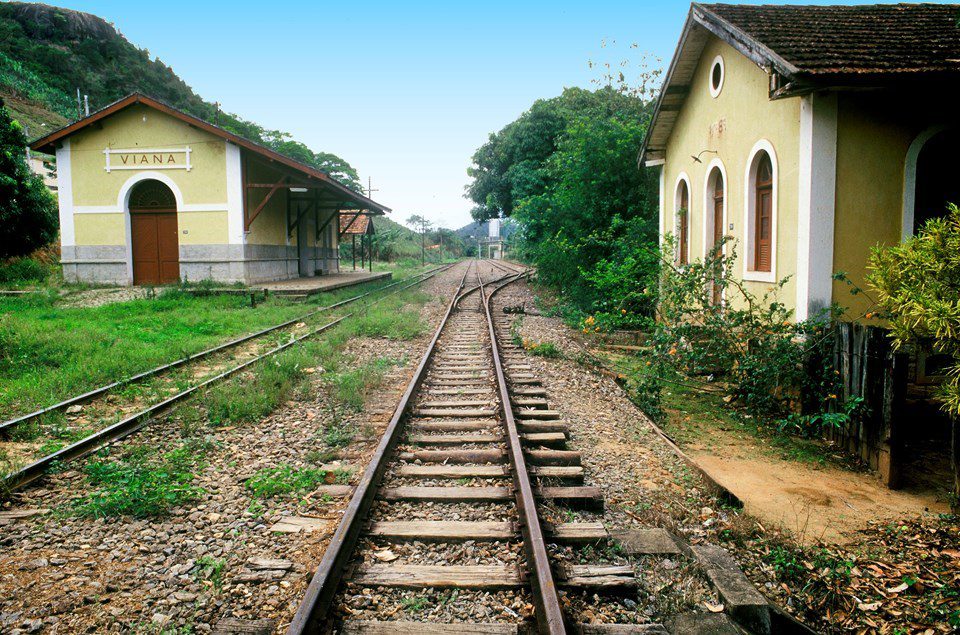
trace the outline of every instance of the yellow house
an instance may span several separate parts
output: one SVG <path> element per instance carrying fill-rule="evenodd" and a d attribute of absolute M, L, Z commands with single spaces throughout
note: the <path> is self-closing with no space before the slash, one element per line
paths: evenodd
<path fill-rule="evenodd" d="M 114 284 L 160 284 L 211 279 L 222 282 L 258 283 L 338 271 L 339 210 L 362 210 L 364 214 L 380 214 L 390 210 L 339 183 L 324 172 L 298 162 L 144 95 L 134 94 L 32 143 L 33 150 L 56 155 L 63 273 L 68 281 Z"/>
<path fill-rule="evenodd" d="M 947 201 L 960 203 L 960 179 L 955 149 L 960 146 L 960 33 L 957 23 L 960 5 L 937 4 L 846 6 L 758 6 L 694 3 L 690 10 L 640 154 L 645 166 L 660 166 L 660 234 L 675 236 L 681 263 L 704 257 L 726 235 L 737 252 L 735 271 L 753 293 L 763 293 L 779 280 L 789 279 L 779 297 L 803 321 L 833 303 L 849 308 L 848 317 L 855 320 L 871 310 L 869 297 L 850 295 L 848 285 L 833 280 L 833 273 L 842 271 L 863 287 L 870 250 L 874 245 L 891 245 L 913 234 L 925 219 L 945 213 Z"/>

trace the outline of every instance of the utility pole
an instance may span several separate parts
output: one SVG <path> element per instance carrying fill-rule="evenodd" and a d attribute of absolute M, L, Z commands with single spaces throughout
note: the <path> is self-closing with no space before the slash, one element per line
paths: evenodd
<path fill-rule="evenodd" d="M 374 236 L 370 235 L 368 239 L 370 267 L 370 271 L 372 271 L 372 262 L 374 255 Z M 380 190 L 372 188 L 372 178 L 368 175 L 367 198 L 372 200 L 372 193 Z M 361 251 L 363 248 L 363 238 L 361 238 Z M 371 221 L 372 223 L 372 218 L 368 218 L 368 226 Z"/>
<path fill-rule="evenodd" d="M 425 266 L 425 242 L 426 220 L 422 219 L 420 224 L 421 242 L 421 266 Z"/>

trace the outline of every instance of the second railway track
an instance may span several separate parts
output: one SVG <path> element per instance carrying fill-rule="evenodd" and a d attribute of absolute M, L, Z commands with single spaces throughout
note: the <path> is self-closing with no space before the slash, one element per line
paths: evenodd
<path fill-rule="evenodd" d="M 372 299 L 372 304 L 428 280 L 447 265 L 351 297 L 332 305 L 315 309 L 299 317 L 233 340 L 197 354 L 65 400 L 54 405 L 0 424 L 0 439 L 9 437 L 16 428 L 36 421 L 49 413 L 64 410 L 70 406 L 109 396 L 116 389 L 151 377 L 162 376 L 167 372 L 233 349 L 244 343 L 263 341 L 264 346 L 254 352 L 229 360 L 209 373 L 206 378 L 196 379 L 177 389 L 175 393 L 131 409 L 124 409 L 114 404 L 106 404 L 107 410 L 118 414 L 119 418 L 99 420 L 90 432 L 58 449 L 32 457 L 20 466 L 0 472 L 0 492 L 10 492 L 25 486 L 39 478 L 52 466 L 84 456 L 108 443 L 118 440 L 136 431 L 159 413 L 200 390 L 234 375 L 238 372 L 297 343 L 331 329 L 356 312 L 355 310 L 338 316 L 319 326 L 309 326 L 301 321 L 356 302 L 383 291 L 390 292 Z M 293 333 L 283 342 L 264 339 L 293 326 L 301 326 L 300 332 Z"/>
<path fill-rule="evenodd" d="M 554 568 L 549 560 L 550 546 L 604 542 L 609 537 L 602 524 L 592 522 L 544 524 L 538 516 L 538 504 L 602 509 L 602 496 L 597 488 L 584 487 L 579 453 L 565 448 L 567 431 L 557 412 L 549 409 L 547 393 L 517 347 L 510 343 L 507 318 L 494 318 L 490 298 L 498 289 L 521 277 L 513 266 L 481 262 L 465 276 L 361 479 L 287 633 L 291 634 L 325 632 L 364 634 L 409 633 L 472 633 L 657 632 L 645 626 L 585 627 L 570 621 L 561 608 L 560 589 L 603 593 L 635 587 L 632 568 L 587 564 Z M 443 592 L 445 609 L 425 614 L 399 609 L 417 605 L 416 593 L 432 593 Z M 468 287 L 470 276 L 478 278 L 476 286 Z"/>

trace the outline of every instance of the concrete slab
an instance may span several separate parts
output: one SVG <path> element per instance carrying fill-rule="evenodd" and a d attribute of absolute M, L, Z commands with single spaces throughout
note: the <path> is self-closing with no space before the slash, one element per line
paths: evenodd
<path fill-rule="evenodd" d="M 393 272 L 362 272 L 358 271 L 310 277 L 304 277 L 256 284 L 252 287 L 267 289 L 270 293 L 292 295 L 310 295 L 334 290 L 377 280 L 390 279 Z"/>
<path fill-rule="evenodd" d="M 706 544 L 702 545 L 694 545 L 690 548 L 694 556 L 705 569 L 717 569 L 734 570 L 739 571 L 739 566 L 726 549 L 715 545 Z"/>
<path fill-rule="evenodd" d="M 697 613 L 687 613 L 675 617 L 668 621 L 666 625 L 672 635 L 743 635 L 744 631 L 740 628 L 725 614 Z"/>
<path fill-rule="evenodd" d="M 708 569 L 707 575 L 723 601 L 726 609 L 735 620 L 753 632 L 761 634 L 771 633 L 771 622 L 769 606 L 765 597 L 757 591 L 753 585 L 740 570 Z"/>
<path fill-rule="evenodd" d="M 706 571 L 708 577 L 723 601 L 727 612 L 740 624 L 755 633 L 762 634 L 771 633 L 771 615 L 769 605 L 766 599 L 754 586 L 741 570 L 731 555 L 724 548 L 714 545 L 696 545 L 691 547 L 691 552 Z"/>
<path fill-rule="evenodd" d="M 631 555 L 672 554 L 681 554 L 680 548 L 669 532 L 661 528 L 639 529 L 611 530 L 611 537 L 622 545 L 624 550 Z"/>

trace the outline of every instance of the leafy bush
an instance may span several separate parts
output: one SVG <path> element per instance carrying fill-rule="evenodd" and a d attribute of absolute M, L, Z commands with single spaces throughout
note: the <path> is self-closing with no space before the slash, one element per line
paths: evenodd
<path fill-rule="evenodd" d="M 0 284 L 9 284 L 16 285 L 34 283 L 41 283 L 47 280 L 51 274 L 50 268 L 42 263 L 32 258 L 17 258 L 4 263 L 0 263 Z"/>
<path fill-rule="evenodd" d="M 837 412 L 838 374 L 831 364 L 829 319 L 840 311 L 832 308 L 803 323 L 794 323 L 792 312 L 777 298 L 787 279 L 780 281 L 762 295 L 754 295 L 733 272 L 737 256 L 734 242 L 718 246 L 704 259 L 681 265 L 674 263 L 675 241 L 669 236 L 662 248 L 657 320 L 650 341 L 659 374 L 664 372 L 698 376 L 726 382 L 729 392 L 755 417 L 778 419 L 797 413 L 813 414 Z M 820 433 L 815 427 L 836 423 L 837 417 L 813 416 L 802 420 L 794 419 L 795 427 L 801 425 L 807 433 Z"/>
<path fill-rule="evenodd" d="M 953 363 L 938 391 L 944 411 L 955 417 L 960 416 L 960 207 L 950 203 L 948 216 L 929 220 L 914 237 L 898 245 L 875 249 L 871 257 L 869 281 L 878 294 L 878 303 L 889 322 L 895 346 L 902 347 L 923 337 L 932 341 L 934 351 L 951 356 Z M 960 423 L 954 422 L 951 439 L 954 474 L 954 507 L 960 508 Z"/>

